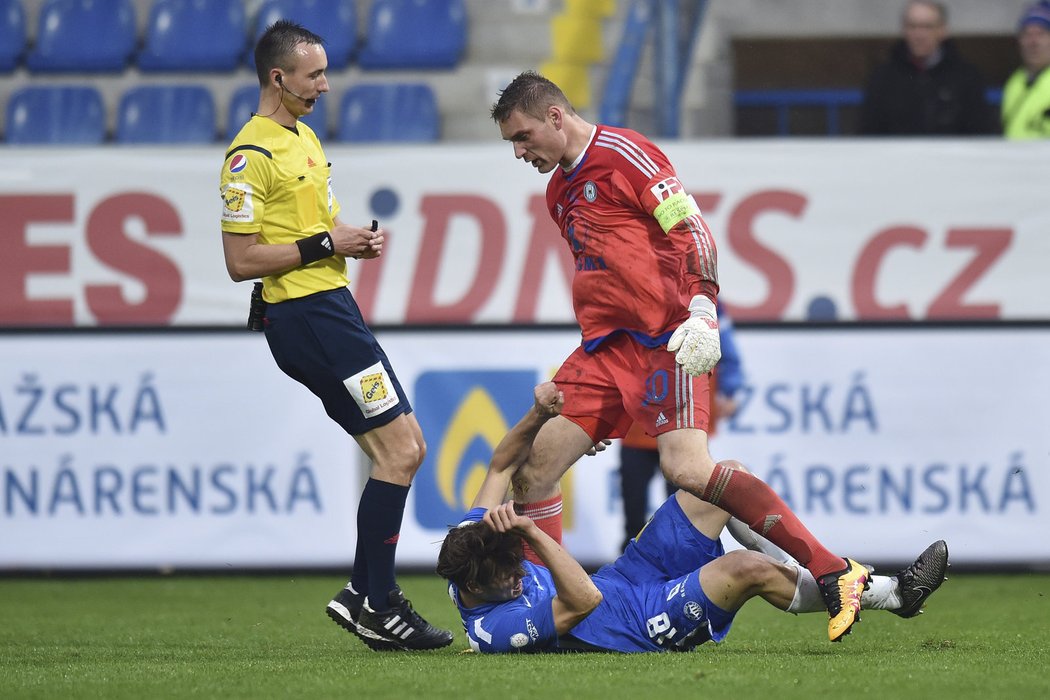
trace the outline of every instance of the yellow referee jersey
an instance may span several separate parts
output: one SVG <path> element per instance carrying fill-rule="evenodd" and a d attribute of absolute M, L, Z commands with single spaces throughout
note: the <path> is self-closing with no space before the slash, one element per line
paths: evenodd
<path fill-rule="evenodd" d="M 331 231 L 340 208 L 332 192 L 330 165 L 314 132 L 301 121 L 296 126 L 297 133 L 267 118 L 256 115 L 252 117 L 236 136 L 227 151 L 220 179 L 220 191 L 223 202 L 222 231 L 238 234 L 259 234 L 260 242 L 266 244 L 285 244 L 325 231 Z M 348 285 L 345 258 L 337 254 L 282 274 L 264 277 L 263 297 L 267 302 L 274 303 Z"/>

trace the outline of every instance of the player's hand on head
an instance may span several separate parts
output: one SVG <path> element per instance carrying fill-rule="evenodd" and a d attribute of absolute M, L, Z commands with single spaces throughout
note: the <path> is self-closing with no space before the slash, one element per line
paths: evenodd
<path fill-rule="evenodd" d="M 559 415 L 564 404 L 564 395 L 553 382 L 546 382 L 535 386 L 534 393 L 535 406 L 538 413 L 543 416 L 548 417 Z"/>
<path fill-rule="evenodd" d="M 483 518 L 483 522 L 495 531 L 500 533 L 513 532 L 521 533 L 533 524 L 531 519 L 517 512 L 514 501 L 511 500 L 489 510 Z"/>
<path fill-rule="evenodd" d="M 667 345 L 668 351 L 676 353 L 676 361 L 686 373 L 692 376 L 700 376 L 712 370 L 721 357 L 719 331 L 715 303 L 703 295 L 696 295 L 689 305 L 690 317 L 679 326 L 672 335 Z"/>

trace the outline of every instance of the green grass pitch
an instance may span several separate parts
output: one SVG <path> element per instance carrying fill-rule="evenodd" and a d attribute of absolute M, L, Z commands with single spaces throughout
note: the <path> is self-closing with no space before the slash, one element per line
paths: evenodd
<path fill-rule="evenodd" d="M 83 578 L 0 578 L 0 698 L 408 698 L 413 700 L 485 698 L 689 698 L 818 698 L 866 696 L 917 700 L 1050 697 L 1050 574 L 952 574 L 921 616 L 907 621 L 882 611 L 867 611 L 861 624 L 839 645 L 827 642 L 825 615 L 792 616 L 755 600 L 744 606 L 726 642 L 683 654 L 601 654 L 486 656 L 468 653 L 459 621 L 440 580 L 432 576 L 402 576 L 402 585 L 418 609 L 433 622 L 456 630 L 453 646 L 437 652 L 379 653 L 371 651 L 324 616 L 323 607 L 344 581 L 335 574 Z"/>

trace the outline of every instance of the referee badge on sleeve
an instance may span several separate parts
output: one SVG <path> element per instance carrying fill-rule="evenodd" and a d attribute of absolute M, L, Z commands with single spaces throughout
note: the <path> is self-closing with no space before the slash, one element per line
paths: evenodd
<path fill-rule="evenodd" d="M 226 184 L 222 190 L 221 195 L 223 203 L 222 221 L 235 223 L 240 222 L 251 222 L 253 218 L 252 186 L 246 183 Z"/>

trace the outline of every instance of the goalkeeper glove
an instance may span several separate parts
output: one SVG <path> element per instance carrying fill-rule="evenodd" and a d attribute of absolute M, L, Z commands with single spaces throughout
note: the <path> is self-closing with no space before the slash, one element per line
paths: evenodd
<path fill-rule="evenodd" d="M 676 362 L 681 365 L 686 373 L 692 376 L 699 376 L 712 370 L 721 357 L 719 331 L 715 303 L 701 294 L 693 297 L 689 306 L 690 317 L 677 328 L 668 341 L 667 348 L 669 352 L 676 352 Z"/>

